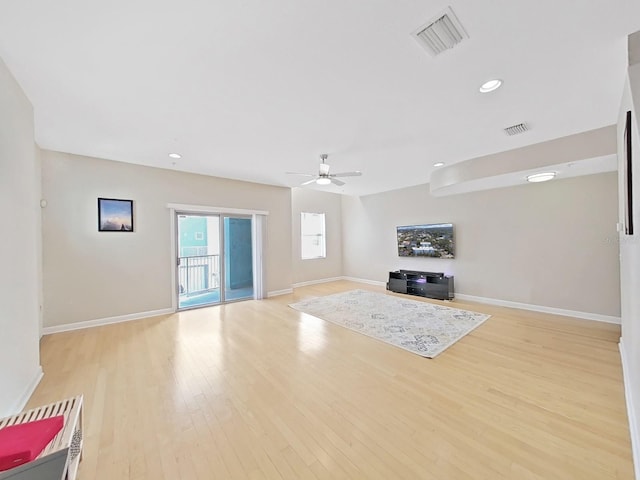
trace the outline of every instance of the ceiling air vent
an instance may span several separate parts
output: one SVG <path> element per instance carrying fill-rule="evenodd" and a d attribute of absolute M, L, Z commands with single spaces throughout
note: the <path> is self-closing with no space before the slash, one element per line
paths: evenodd
<path fill-rule="evenodd" d="M 511 136 L 520 134 L 524 133 L 529 130 L 528 126 L 524 123 L 520 123 L 506 128 L 504 130 L 507 135 Z"/>
<path fill-rule="evenodd" d="M 445 11 L 435 17 L 426 24 L 414 31 L 412 35 L 431 55 L 435 56 L 447 50 L 452 48 L 459 43 L 465 38 L 469 38 L 466 32 L 455 15 L 450 6 Z"/>

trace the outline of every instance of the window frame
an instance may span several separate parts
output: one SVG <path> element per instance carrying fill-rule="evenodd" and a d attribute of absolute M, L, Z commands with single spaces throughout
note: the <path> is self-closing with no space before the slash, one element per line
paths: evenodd
<path fill-rule="evenodd" d="M 300 217 L 300 256 L 301 260 L 306 260 L 323 259 L 327 257 L 326 246 L 326 213 L 310 212 L 301 212 Z M 309 229 L 309 224 L 304 220 L 307 215 L 321 218 L 320 228 L 320 232 L 316 233 L 305 233 L 305 224 Z M 308 243 L 304 240 L 312 237 L 317 237 L 317 244 L 320 251 L 317 255 L 312 255 L 309 251 L 305 252 L 305 246 Z"/>

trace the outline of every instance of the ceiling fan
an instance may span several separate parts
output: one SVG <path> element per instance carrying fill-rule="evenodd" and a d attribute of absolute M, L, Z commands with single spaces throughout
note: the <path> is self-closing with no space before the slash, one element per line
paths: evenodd
<path fill-rule="evenodd" d="M 330 171 L 330 166 L 324 162 L 328 158 L 328 154 L 320 154 L 321 162 L 319 166 L 319 171 L 317 175 L 311 174 L 292 172 L 286 172 L 287 174 L 314 177 L 300 185 L 303 186 L 308 185 L 314 182 L 319 185 L 328 185 L 332 183 L 340 187 L 346 183 L 336 178 L 337 177 L 342 177 L 361 176 L 362 172 L 358 171 L 346 172 L 332 174 Z"/>

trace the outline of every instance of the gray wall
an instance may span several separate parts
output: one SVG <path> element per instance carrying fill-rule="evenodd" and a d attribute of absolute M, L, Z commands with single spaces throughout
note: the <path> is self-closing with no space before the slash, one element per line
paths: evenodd
<path fill-rule="evenodd" d="M 173 293 L 171 288 L 172 270 L 170 216 L 169 203 L 268 211 L 265 257 L 266 292 L 291 288 L 291 210 L 290 189 L 179 172 L 48 151 L 42 151 L 43 196 L 49 203 L 43 214 L 44 327 L 155 311 L 171 307 Z M 97 231 L 97 197 L 134 199 L 135 233 L 125 233 Z"/>
<path fill-rule="evenodd" d="M 39 259 L 40 255 L 40 187 L 39 182 L 40 174 L 39 161 L 35 144 L 32 106 L 2 60 L 0 58 L 0 203 L 3 207 L 0 245 L 0 417 L 14 413 L 22 408 L 41 374 L 39 359 L 39 311 L 41 288 Z"/>
<path fill-rule="evenodd" d="M 343 241 L 342 228 L 341 195 L 332 193 L 302 188 L 292 188 L 292 249 L 293 283 L 296 284 L 338 277 L 343 275 L 342 256 L 342 245 Z M 325 213 L 326 243 L 326 259 L 301 260 L 301 242 L 300 219 L 301 212 L 318 213 Z"/>
<path fill-rule="evenodd" d="M 634 446 L 637 477 L 640 478 L 640 165 L 640 138 L 638 128 L 638 112 L 640 108 L 640 62 L 629 68 L 629 75 L 621 105 L 618 127 L 619 149 L 620 200 L 619 221 L 624 223 L 624 203 L 626 198 L 624 194 L 625 170 L 625 158 L 623 144 L 626 112 L 631 110 L 633 114 L 631 135 L 634 166 L 633 172 L 634 216 L 634 235 L 620 234 L 620 255 L 622 315 L 622 325 L 621 348 L 625 370 L 625 384 L 631 429 Z"/>
<path fill-rule="evenodd" d="M 454 275 L 456 293 L 474 296 L 618 317 L 620 313 L 620 298 L 617 236 L 617 178 L 614 172 L 444 197 L 431 197 L 428 184 L 359 198 L 343 197 L 344 275 L 377 281 L 386 281 L 388 271 L 400 268 L 443 272 Z M 453 222 L 456 250 L 456 259 L 398 258 L 396 244 L 396 226 L 413 224 Z"/>

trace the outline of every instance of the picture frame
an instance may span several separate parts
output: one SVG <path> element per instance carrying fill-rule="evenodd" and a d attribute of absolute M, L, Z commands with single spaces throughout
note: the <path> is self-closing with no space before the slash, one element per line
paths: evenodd
<path fill-rule="evenodd" d="M 632 174 L 633 170 L 632 143 L 632 111 L 626 113 L 624 137 L 624 187 L 624 233 L 627 235 L 634 235 L 634 216 L 633 193 L 633 178 Z"/>
<path fill-rule="evenodd" d="M 134 223 L 133 200 L 106 198 L 98 198 L 98 231 L 103 232 L 134 232 Z"/>

